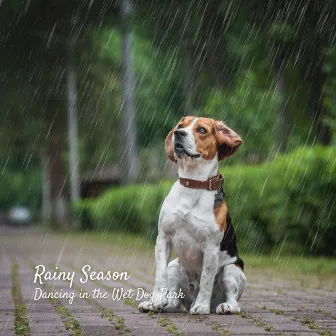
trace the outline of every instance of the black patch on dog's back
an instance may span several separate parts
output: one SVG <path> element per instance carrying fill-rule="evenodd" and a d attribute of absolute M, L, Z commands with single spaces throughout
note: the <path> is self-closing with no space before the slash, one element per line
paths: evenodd
<path fill-rule="evenodd" d="M 244 264 L 243 260 L 239 257 L 236 242 L 236 235 L 229 212 L 228 211 L 226 218 L 226 230 L 224 234 L 223 238 L 220 244 L 220 250 L 223 251 L 227 251 L 228 255 L 232 257 L 237 257 L 237 261 L 234 263 L 238 265 L 244 270 Z M 216 197 L 215 199 L 215 205 L 216 203 Z M 223 193 L 225 196 L 224 192 Z"/>
<path fill-rule="evenodd" d="M 228 211 L 226 218 L 226 229 L 225 233 L 220 245 L 220 250 L 223 251 L 227 251 L 230 256 L 236 256 L 238 251 L 237 252 L 236 239 L 236 234 L 232 224 L 232 221 L 229 213 Z"/>

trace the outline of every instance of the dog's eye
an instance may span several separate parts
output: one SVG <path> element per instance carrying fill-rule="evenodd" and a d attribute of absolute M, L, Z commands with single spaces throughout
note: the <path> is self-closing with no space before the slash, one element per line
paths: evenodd
<path fill-rule="evenodd" d="M 205 128 L 203 127 L 199 127 L 198 129 L 197 127 L 197 132 L 202 134 L 206 134 L 207 132 Z"/>
<path fill-rule="evenodd" d="M 183 125 L 182 124 L 178 125 L 177 129 L 178 128 L 179 129 L 183 128 Z"/>

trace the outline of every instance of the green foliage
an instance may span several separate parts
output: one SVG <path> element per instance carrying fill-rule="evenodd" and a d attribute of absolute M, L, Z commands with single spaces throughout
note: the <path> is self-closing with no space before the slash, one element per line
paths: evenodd
<path fill-rule="evenodd" d="M 303 252 L 311 254 L 332 254 L 334 249 L 333 240 L 336 236 L 335 224 L 336 167 L 334 157 L 336 153 L 336 147 L 326 148 L 316 146 L 311 149 L 300 148 L 287 156 L 280 157 L 274 162 L 256 166 L 236 167 L 228 168 L 223 171 L 225 178 L 225 186 L 227 190 L 229 207 L 239 235 L 244 242 L 243 248 L 247 250 L 257 250 L 270 251 L 273 247 L 280 252 Z M 235 196 L 232 200 L 231 192 Z"/>
<path fill-rule="evenodd" d="M 134 53 L 134 58 L 132 58 L 137 86 L 135 87 L 137 111 L 137 120 L 139 136 L 141 145 L 148 146 L 154 137 L 164 138 L 171 126 L 175 125 L 177 118 L 181 117 L 183 113 L 181 110 L 183 89 L 182 90 L 179 70 L 181 66 L 177 58 L 176 51 L 164 52 L 152 44 L 150 40 L 140 35 L 136 26 L 132 34 L 132 41 Z M 120 54 L 121 43 L 120 32 L 114 28 L 109 28 L 95 34 L 95 42 L 98 54 L 102 62 L 110 68 L 111 66 L 120 70 L 121 64 L 121 52 Z M 118 119 L 119 113 L 119 109 L 113 112 Z M 120 92 L 118 92 L 119 98 L 120 100 Z M 166 132 L 161 132 L 163 128 Z"/>
<path fill-rule="evenodd" d="M 324 71 L 328 76 L 325 87 L 324 104 L 327 109 L 328 113 L 325 117 L 324 121 L 328 127 L 332 130 L 334 144 L 336 140 L 336 79 L 336 51 L 335 47 L 325 49 L 325 56 Z"/>
<path fill-rule="evenodd" d="M 263 2 L 223 1 L 200 2 L 198 7 L 176 0 L 168 2 L 149 0 L 136 2 L 135 14 L 132 18 L 132 59 L 135 81 L 137 131 L 141 156 L 147 159 L 150 152 L 160 162 L 158 146 L 180 117 L 185 114 L 183 96 L 187 92 L 185 62 L 190 57 L 197 89 L 197 113 L 223 120 L 243 137 L 244 144 L 238 154 L 225 163 L 267 161 L 275 157 L 283 131 L 277 124 L 282 113 L 285 117 L 289 151 L 301 145 L 310 145 L 316 142 L 317 110 L 321 96 L 325 108 L 322 112 L 323 121 L 332 131 L 335 143 L 336 121 L 336 59 L 333 24 L 324 13 L 331 12 L 330 4 L 316 7 L 312 1 L 306 5 L 288 2 L 284 4 L 271 0 L 266 7 Z M 6 160 L 23 161 L 32 156 L 31 161 L 40 162 L 40 151 L 49 135 L 66 140 L 66 81 L 64 44 L 57 40 L 59 36 L 67 37 L 74 30 L 70 19 L 73 14 L 62 2 L 55 2 L 52 10 L 41 1 L 6 1 L 1 4 L 2 29 L 6 34 L 0 59 L 4 85 L 0 89 L 2 124 L 0 131 L 0 148 Z M 80 171 L 92 170 L 118 161 L 123 138 L 119 121 L 122 104 L 120 68 L 122 62 L 119 7 L 111 6 L 102 12 L 99 3 L 95 5 L 90 2 L 77 12 L 82 32 L 74 52 L 78 73 L 78 98 Z M 114 194 L 103 200 L 107 204 L 116 204 L 111 217 L 108 209 L 96 204 L 94 208 L 84 202 L 78 211 L 89 229 L 95 218 L 95 225 L 113 227 L 117 225 L 113 219 L 120 219 L 128 231 L 140 232 L 152 222 L 152 212 L 163 198 L 163 193 L 149 186 L 139 193 L 137 186 L 119 190 L 122 201 L 116 203 Z M 1 174 L 0 207 L 6 209 L 14 204 L 25 203 L 32 205 L 39 202 L 40 177 L 15 162 Z M 254 239 L 266 239 L 277 244 L 283 239 L 281 230 L 270 229 L 267 211 L 279 194 L 273 192 L 267 201 L 260 197 L 260 211 L 242 227 L 247 230 L 251 226 Z M 296 208 L 292 210 L 288 200 L 274 209 L 279 219 L 293 224 Z M 242 168 L 247 185 L 255 170 L 274 165 L 262 166 Z M 312 209 L 306 206 L 299 210 L 303 225 Z M 60 132 L 50 133 L 54 119 L 65 125 Z M 284 88 L 278 91 L 276 86 L 279 72 L 283 72 Z M 279 193 L 283 197 L 296 186 L 294 181 Z M 46 103 L 51 95 L 58 102 L 51 111 Z M 142 225 L 134 227 L 128 223 L 138 220 L 140 210 Z M 149 198 L 141 207 L 147 211 L 147 218 L 139 208 L 140 200 Z M 266 189 L 277 190 L 278 184 L 273 186 L 268 177 Z M 67 159 L 67 148 L 63 147 L 63 157 Z M 256 221 L 265 227 L 262 232 Z M 303 196 L 297 192 L 292 198 Z M 251 211 L 257 207 L 252 202 Z M 314 237 L 315 228 L 309 237 Z M 58 24 L 60 16 L 63 24 Z"/>
<path fill-rule="evenodd" d="M 0 211 L 5 211 L 9 209 L 14 206 L 21 205 L 29 207 L 32 211 L 36 210 L 41 204 L 41 176 L 39 171 L 13 172 L 5 168 L 1 171 L 0 182 Z"/>
<path fill-rule="evenodd" d="M 142 233 L 149 236 L 152 236 L 158 217 L 161 204 L 164 198 L 167 194 L 171 186 L 170 182 L 166 182 L 160 185 L 135 185 L 127 187 L 111 189 L 95 200 L 90 201 L 84 200 L 75 206 L 75 212 L 81 220 L 82 229 L 86 229 L 89 222 L 96 229 L 117 231 L 135 233 Z"/>
<path fill-rule="evenodd" d="M 274 128 L 276 116 L 276 97 L 273 90 L 264 88 L 258 84 L 258 77 L 256 73 L 252 71 L 248 71 L 238 78 L 234 89 L 227 92 L 226 94 L 220 91 L 213 92 L 209 97 L 203 113 L 206 116 L 224 121 L 239 134 L 243 136 L 244 144 L 238 154 L 233 158 L 233 162 L 245 158 L 250 154 L 255 154 L 265 158 L 271 151 L 275 141 L 274 132 Z"/>
<path fill-rule="evenodd" d="M 334 224 L 336 220 L 335 202 L 336 190 L 336 166 L 334 158 L 336 154 L 336 147 L 326 148 L 317 146 L 312 148 L 301 148 L 286 156 L 278 157 L 275 162 L 254 166 L 231 166 L 222 170 L 225 179 L 224 183 L 228 206 L 238 235 L 239 247 L 244 251 L 256 253 L 273 251 L 280 253 L 332 254 L 335 248 L 334 243 L 336 232 Z M 95 200 L 83 202 L 77 205 L 77 213 L 89 213 L 95 229 L 102 230 L 110 229 L 116 231 L 141 233 L 147 237 L 153 237 L 157 222 L 161 203 L 171 187 L 172 182 L 164 182 L 159 185 L 136 185 L 123 188 L 111 189 Z"/>
<path fill-rule="evenodd" d="M 284 42 L 288 42 L 293 40 L 295 35 L 295 31 L 293 27 L 287 23 L 281 22 L 275 22 L 270 25 L 270 29 L 269 34 L 272 37 L 276 39 Z"/>

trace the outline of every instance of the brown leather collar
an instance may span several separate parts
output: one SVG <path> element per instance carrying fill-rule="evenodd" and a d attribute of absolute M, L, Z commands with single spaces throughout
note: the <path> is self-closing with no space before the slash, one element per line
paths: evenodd
<path fill-rule="evenodd" d="M 178 178 L 182 186 L 189 188 L 197 189 L 214 190 L 220 189 L 222 185 L 224 180 L 222 175 L 221 174 L 217 174 L 216 176 L 210 178 L 206 181 L 201 181 L 183 178 Z"/>

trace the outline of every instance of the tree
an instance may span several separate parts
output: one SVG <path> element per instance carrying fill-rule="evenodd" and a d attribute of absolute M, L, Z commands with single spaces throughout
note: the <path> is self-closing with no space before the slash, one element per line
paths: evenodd
<path fill-rule="evenodd" d="M 36 1 L 27 3 L 19 2 L 14 3 L 8 2 L 2 3 L 0 16 L 2 20 L 1 28 L 5 29 L 7 37 L 2 46 L 2 65 L 5 70 L 6 78 L 14 82 L 13 88 L 21 86 L 22 95 L 29 95 L 27 101 L 23 103 L 22 98 L 16 101 L 12 110 L 13 114 L 8 114 L 8 107 L 1 111 L 9 116 L 2 126 L 6 128 L 6 122 L 12 123 L 15 118 L 22 116 L 23 109 L 29 111 L 29 116 L 38 121 L 38 127 L 35 132 L 24 137 L 25 146 L 20 149 L 24 153 L 38 135 L 40 140 L 34 150 L 34 156 L 43 158 L 44 182 L 49 181 L 52 207 L 52 215 L 58 228 L 67 229 L 71 224 L 70 208 L 68 203 L 67 176 L 64 166 L 64 144 L 65 134 L 63 126 L 65 119 L 65 96 L 64 85 L 67 81 L 64 71 L 68 65 L 68 105 L 70 120 L 70 134 L 71 152 L 76 152 L 76 119 L 74 115 L 75 109 L 76 92 L 74 82 L 74 68 L 64 55 L 68 55 L 67 42 L 72 35 L 72 26 L 71 21 L 75 13 L 80 23 L 80 31 L 85 32 L 84 25 L 95 24 L 101 24 L 102 18 L 107 12 L 112 16 L 115 11 L 112 3 L 104 7 L 105 11 L 101 9 L 102 2 L 80 6 L 80 2 L 76 1 L 67 2 L 62 0 L 50 5 L 42 1 Z M 73 197 L 78 200 L 78 175 L 75 171 L 79 161 L 71 155 L 71 172 L 73 184 Z M 25 134 L 27 130 L 31 128 L 31 124 L 24 124 L 23 128 L 16 130 L 18 134 Z M 11 91 L 5 102 L 13 99 L 13 92 Z M 48 185 L 43 188 L 47 196 Z M 74 61 L 72 56 L 69 61 Z M 15 21 L 16 25 L 11 24 Z"/>
<path fill-rule="evenodd" d="M 121 124 L 121 133 L 123 137 L 122 146 L 123 148 L 120 161 L 123 166 L 123 171 L 125 171 L 124 180 L 127 183 L 134 183 L 138 177 L 140 168 L 139 165 L 139 154 L 137 138 L 136 115 L 134 92 L 136 88 L 134 80 L 132 60 L 132 44 L 131 21 L 133 10 L 132 0 L 121 0 L 121 53 L 122 57 L 121 74 L 122 90 L 123 94 Z"/>
<path fill-rule="evenodd" d="M 248 2 L 244 6 L 251 15 L 246 15 L 248 23 L 259 26 L 259 37 L 270 43 L 269 54 L 270 58 L 275 64 L 294 65 L 306 87 L 306 97 L 303 99 L 308 99 L 309 103 L 308 112 L 306 115 L 309 126 L 312 125 L 314 132 L 314 138 L 324 145 L 330 144 L 331 136 L 329 127 L 324 123 L 324 119 L 327 112 L 323 103 L 323 99 L 326 77 L 323 71 L 324 53 L 324 48 L 329 47 L 335 37 L 335 25 L 332 20 L 333 16 L 336 11 L 336 6 L 335 2 L 307 2 L 302 0 L 294 2 L 269 0 L 265 3 L 261 3 L 256 1 Z M 270 32 L 271 34 L 268 39 L 265 36 L 265 32 Z"/>
<path fill-rule="evenodd" d="M 77 101 L 78 97 L 77 90 L 77 73 L 75 63 L 74 51 L 76 47 L 76 43 L 78 38 L 77 18 L 74 14 L 73 19 L 73 29 L 72 36 L 66 41 L 68 57 L 66 70 L 67 72 L 67 98 L 68 130 L 69 150 L 70 174 L 71 196 L 72 203 L 78 202 L 80 198 L 80 181 L 78 147 L 78 124 Z"/>
<path fill-rule="evenodd" d="M 336 3 L 306 2 L 301 0 L 296 2 L 269 0 L 265 2 L 251 1 L 200 1 L 197 5 L 178 1 L 166 2 L 148 1 L 138 1 L 140 19 L 145 21 L 149 28 L 148 36 L 162 49 L 177 48 L 182 49 L 181 57 L 187 64 L 191 61 L 183 53 L 183 47 L 176 44 L 176 36 L 187 28 L 186 22 L 193 22 L 190 34 L 195 44 L 191 53 L 193 57 L 191 63 L 194 69 L 198 69 L 200 75 L 193 79 L 201 87 L 229 92 L 236 78 L 244 71 L 255 71 L 265 78 L 270 89 L 276 90 L 279 103 L 275 113 L 278 135 L 276 141 L 282 152 L 297 145 L 297 139 L 301 139 L 302 143 L 317 141 L 328 145 L 331 139 L 329 127 L 324 122 L 327 112 L 323 99 L 325 91 L 326 76 L 323 70 L 324 49 L 334 42 L 335 26 L 332 21 L 332 16 L 335 12 Z M 207 96 L 201 98 L 200 108 L 204 107 Z M 267 65 L 261 74 L 260 69 L 263 64 Z M 239 54 L 232 52 L 238 46 Z M 233 46 L 232 40 L 236 40 L 236 46 Z M 199 97 L 206 90 L 197 93 Z"/>

